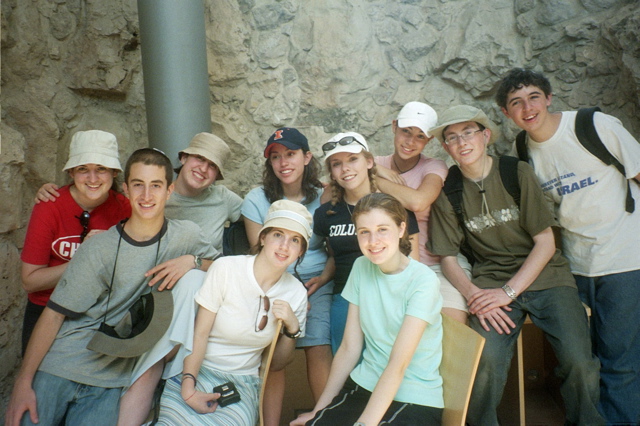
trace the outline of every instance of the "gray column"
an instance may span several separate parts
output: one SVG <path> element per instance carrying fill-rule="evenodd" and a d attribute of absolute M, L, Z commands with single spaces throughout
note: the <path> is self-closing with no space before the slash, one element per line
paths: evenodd
<path fill-rule="evenodd" d="M 177 153 L 186 147 L 193 136 L 200 132 L 211 132 L 211 126 L 204 12 L 203 0 L 137 0 L 140 29 L 142 61 L 149 145 L 165 152 L 175 165 L 177 161 Z"/>

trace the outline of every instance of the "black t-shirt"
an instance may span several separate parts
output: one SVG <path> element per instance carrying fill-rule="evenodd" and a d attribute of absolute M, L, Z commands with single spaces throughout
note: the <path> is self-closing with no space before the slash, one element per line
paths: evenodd
<path fill-rule="evenodd" d="M 340 294 L 345 285 L 353 264 L 358 257 L 362 256 L 357 239 L 355 227 L 351 219 L 351 213 L 355 206 L 347 206 L 346 202 L 341 202 L 333 206 L 330 201 L 318 207 L 314 214 L 314 233 L 322 237 L 327 238 L 329 244 L 333 252 L 336 268 L 334 278 L 334 294 Z M 414 213 L 407 210 L 408 216 L 408 225 L 409 235 L 416 234 L 419 232 L 417 221 Z M 330 209 L 335 214 L 326 214 Z"/>

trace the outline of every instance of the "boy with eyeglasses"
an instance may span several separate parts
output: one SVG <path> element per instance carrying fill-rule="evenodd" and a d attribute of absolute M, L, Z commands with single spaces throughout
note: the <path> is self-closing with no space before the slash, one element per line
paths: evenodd
<path fill-rule="evenodd" d="M 470 326 L 486 339 L 470 401 L 467 422 L 472 425 L 498 425 L 496 409 L 501 400 L 516 341 L 527 315 L 547 335 L 560 363 L 556 372 L 562 382 L 561 389 L 565 404 L 567 424 L 603 424 L 597 409 L 599 362 L 591 353 L 586 313 L 580 302 L 567 262 L 556 248 L 551 228 L 555 223 L 531 167 L 522 161 L 515 164 L 520 192 L 519 200 L 514 199 L 506 187 L 501 169 L 505 160 L 489 156 L 485 148 L 498 138 L 498 127 L 480 110 L 470 106 L 459 106 L 448 109 L 441 115 L 439 124 L 432 132 L 456 163 L 449 172 L 444 190 L 433 205 L 430 219 L 428 249 L 441 257 L 442 272 L 467 300 L 470 314 Z M 449 180 L 457 174 L 454 167 L 459 167 L 462 181 L 462 209 L 463 223 L 460 223 L 446 192 Z M 458 264 L 457 255 L 465 242 L 475 261 L 470 280 Z"/>
<path fill-rule="evenodd" d="M 118 324 L 140 296 L 151 291 L 144 273 L 157 264 L 186 254 L 211 258 L 216 254 L 201 234 L 198 227 L 191 222 L 166 220 L 164 216 L 165 203 L 173 190 L 171 163 L 165 155 L 156 150 L 145 148 L 133 153 L 125 168 L 125 182 L 123 186 L 132 206 L 131 218 L 93 237 L 82 244 L 64 272 L 35 328 L 28 345 L 22 366 L 16 380 L 7 412 L 5 424 L 10 425 L 39 423 L 49 425 L 59 424 L 64 417 L 69 424 L 114 425 L 118 419 L 118 406 L 122 388 L 128 385 L 136 359 L 103 354 L 88 348 L 104 317 L 108 325 Z M 143 342 L 145 346 L 152 347 L 155 342 Z"/>
<path fill-rule="evenodd" d="M 610 424 L 640 424 L 640 290 L 640 185 L 640 143 L 613 117 L 596 111 L 592 118 L 595 129 L 605 149 L 624 166 L 625 175 L 590 153 L 576 135 L 576 111 L 551 112 L 552 92 L 550 81 L 540 73 L 516 67 L 503 78 L 496 95 L 496 100 L 505 115 L 526 132 L 526 150 L 546 198 L 552 202 L 561 228 L 563 251 L 569 260 L 582 300 L 592 309 L 591 330 L 594 352 L 602 362 L 599 410 Z"/>

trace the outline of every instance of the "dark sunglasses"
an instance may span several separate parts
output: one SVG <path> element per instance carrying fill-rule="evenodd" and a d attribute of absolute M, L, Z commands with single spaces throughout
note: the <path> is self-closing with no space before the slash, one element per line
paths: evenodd
<path fill-rule="evenodd" d="M 83 242 L 89 231 L 89 227 L 90 213 L 86 211 L 83 211 L 81 215 L 76 217 L 79 219 L 80 223 L 83 228 L 83 232 L 81 233 L 80 238 L 81 243 Z"/>
<path fill-rule="evenodd" d="M 338 145 L 345 146 L 354 143 L 356 143 L 362 146 L 365 151 L 367 148 L 353 136 L 348 136 L 343 138 L 338 141 L 334 141 L 328 142 L 322 145 L 323 152 L 328 152 L 334 149 Z"/>
<path fill-rule="evenodd" d="M 270 299 L 266 296 L 260 296 L 258 312 L 255 325 L 255 332 L 261 331 L 265 328 L 268 322 L 268 312 L 270 308 Z"/>

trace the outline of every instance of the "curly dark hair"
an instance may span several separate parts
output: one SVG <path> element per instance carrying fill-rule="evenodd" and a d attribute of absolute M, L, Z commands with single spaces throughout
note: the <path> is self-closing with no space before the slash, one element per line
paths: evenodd
<path fill-rule="evenodd" d="M 552 92 L 551 84 L 543 74 L 530 70 L 522 68 L 514 68 L 507 73 L 503 78 L 497 91 L 495 97 L 497 103 L 500 107 L 505 108 L 507 107 L 507 100 L 509 94 L 526 86 L 535 86 L 541 89 L 547 98 Z"/>
<path fill-rule="evenodd" d="M 310 162 L 304 166 L 301 189 L 304 197 L 301 203 L 307 205 L 314 201 L 318 196 L 318 189 L 324 187 L 319 179 L 321 167 L 319 162 L 313 155 Z M 266 197 L 270 203 L 283 199 L 284 195 L 284 190 L 281 182 L 275 174 L 269 158 L 266 158 L 265 165 L 263 172 L 263 186 Z M 302 150 L 303 154 L 310 151 Z"/>

